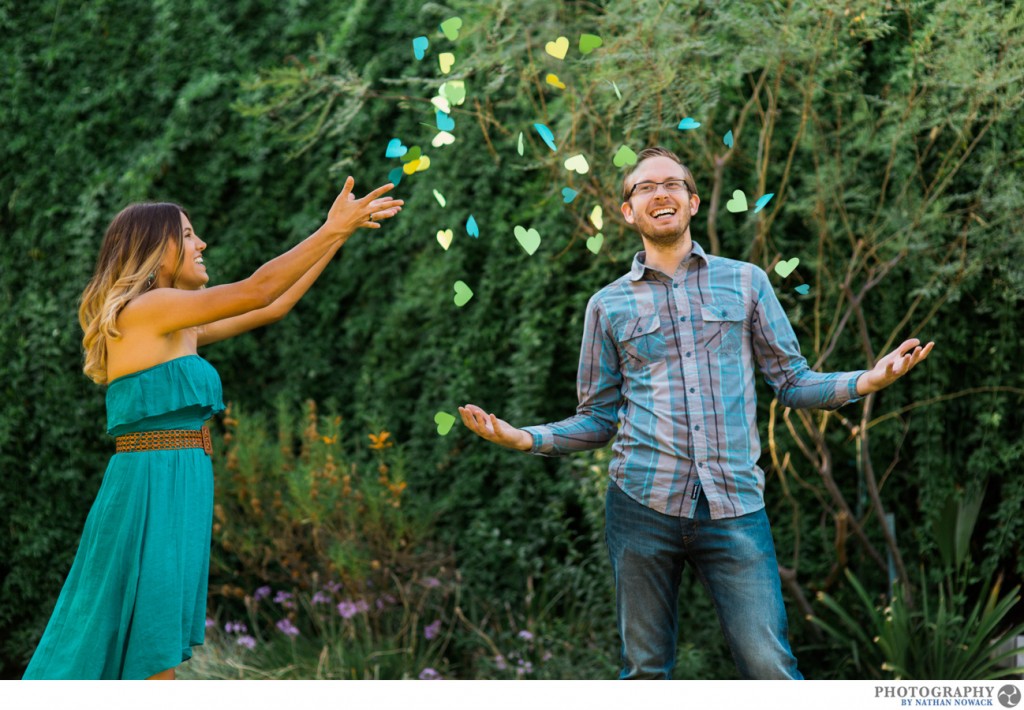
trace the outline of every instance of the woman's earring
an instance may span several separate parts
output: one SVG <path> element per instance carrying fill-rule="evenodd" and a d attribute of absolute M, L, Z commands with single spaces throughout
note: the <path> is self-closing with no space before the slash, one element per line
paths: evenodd
<path fill-rule="evenodd" d="M 150 273 L 147 280 L 147 289 L 152 288 L 153 285 L 155 280 L 155 273 Z"/>

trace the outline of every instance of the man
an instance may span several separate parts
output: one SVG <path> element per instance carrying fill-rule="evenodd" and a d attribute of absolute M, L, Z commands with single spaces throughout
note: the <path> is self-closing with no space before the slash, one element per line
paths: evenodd
<path fill-rule="evenodd" d="M 760 469 L 753 366 L 755 362 L 785 407 L 833 409 L 887 386 L 927 357 L 934 344 L 907 340 L 868 371 L 822 374 L 810 370 L 765 272 L 754 265 L 706 254 L 690 237 L 690 223 L 700 205 L 692 174 L 672 152 L 657 146 L 643 151 L 623 182 L 622 216 L 639 231 L 646 249 L 636 255 L 630 272 L 593 295 L 588 304 L 578 374 L 579 405 L 575 416 L 556 423 L 519 429 L 471 404 L 459 408 L 464 424 L 481 437 L 504 446 L 546 456 L 602 447 L 615 436 L 606 504 L 606 539 L 613 568 L 624 666 L 620 678 L 669 678 L 674 665 L 678 630 L 678 591 L 683 566 L 688 561 L 714 601 L 719 620 L 741 676 L 756 679 L 802 679 L 788 641 L 787 622 L 773 542 L 763 500 L 764 472 Z"/>

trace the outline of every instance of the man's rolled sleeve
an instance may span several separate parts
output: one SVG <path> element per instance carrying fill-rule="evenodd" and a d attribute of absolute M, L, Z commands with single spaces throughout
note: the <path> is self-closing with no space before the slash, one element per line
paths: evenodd
<path fill-rule="evenodd" d="M 864 370 L 850 372 L 820 373 L 811 370 L 806 360 L 801 354 L 799 344 L 788 317 L 781 305 L 764 271 L 754 266 L 753 283 L 756 295 L 751 330 L 754 354 L 762 373 L 782 404 L 787 407 L 832 410 L 860 399 L 856 391 L 857 380 Z"/>

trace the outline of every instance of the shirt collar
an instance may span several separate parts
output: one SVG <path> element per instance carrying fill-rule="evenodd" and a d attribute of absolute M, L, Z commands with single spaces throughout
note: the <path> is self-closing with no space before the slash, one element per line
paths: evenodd
<path fill-rule="evenodd" d="M 635 254 L 629 276 L 632 281 L 639 281 L 643 276 L 647 268 L 645 265 L 646 251 L 640 251 Z M 692 241 L 692 245 L 690 253 L 686 256 L 680 264 L 680 268 L 687 268 L 689 261 L 694 257 L 700 258 L 707 264 L 709 260 L 705 252 L 698 242 Z"/>

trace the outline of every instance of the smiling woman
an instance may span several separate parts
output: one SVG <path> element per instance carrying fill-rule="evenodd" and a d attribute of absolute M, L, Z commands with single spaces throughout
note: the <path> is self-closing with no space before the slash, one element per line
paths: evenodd
<path fill-rule="evenodd" d="M 203 257 L 206 247 L 182 207 L 171 203 L 133 204 L 118 213 L 107 230 L 93 277 L 83 294 L 79 315 L 84 332 L 85 372 L 98 384 L 107 384 L 107 432 L 116 438 L 116 448 L 86 522 L 77 553 L 49 622 L 24 676 L 28 679 L 118 679 L 173 678 L 175 666 L 192 656 L 191 648 L 204 642 L 213 494 L 212 449 L 205 420 L 224 409 L 219 373 L 196 353 L 199 346 L 230 337 L 283 318 L 310 287 L 340 247 L 359 227 L 374 228 L 400 211 L 403 201 L 382 196 L 394 186 L 387 184 L 357 200 L 351 193 L 354 181 L 349 177 L 321 227 L 299 245 L 261 266 L 252 276 L 239 282 L 206 288 L 209 279 Z"/>

